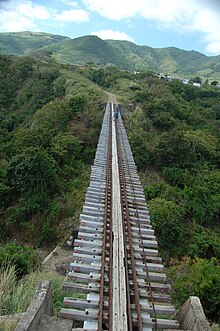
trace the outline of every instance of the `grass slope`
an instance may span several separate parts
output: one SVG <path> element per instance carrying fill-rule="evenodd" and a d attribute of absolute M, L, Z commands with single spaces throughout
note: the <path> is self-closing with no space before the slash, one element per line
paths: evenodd
<path fill-rule="evenodd" d="M 51 45 L 43 48 L 45 50 L 50 51 L 55 59 L 65 63 L 77 64 L 81 64 L 94 63 L 101 66 L 110 65 L 114 65 L 125 68 L 130 64 L 119 54 L 106 42 L 95 36 L 85 36 L 69 40 L 65 40 L 55 45 Z"/>
<path fill-rule="evenodd" d="M 0 52 L 4 54 L 19 55 L 28 54 L 31 52 L 48 45 L 53 44 L 59 43 L 61 41 L 65 39 L 69 39 L 68 37 L 64 37 L 59 35 L 55 35 L 46 33 L 38 32 L 32 32 L 24 31 L 26 32 L 6 33 L 0 33 Z"/>

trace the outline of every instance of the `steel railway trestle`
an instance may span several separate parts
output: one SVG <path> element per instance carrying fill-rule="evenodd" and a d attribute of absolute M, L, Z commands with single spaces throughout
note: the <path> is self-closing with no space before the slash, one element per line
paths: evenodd
<path fill-rule="evenodd" d="M 70 265 L 70 271 L 68 275 L 68 281 L 62 286 L 69 292 L 80 293 L 79 298 L 66 297 L 60 313 L 61 317 L 82 321 L 84 327 L 72 330 L 102 331 L 101 330 L 117 331 L 179 329 L 178 321 L 170 319 L 176 311 L 170 303 L 171 298 L 169 294 L 170 287 L 166 282 L 166 276 L 163 272 L 163 267 L 161 259 L 158 255 L 157 242 L 150 224 L 150 218 L 143 191 L 120 114 L 118 120 L 114 120 L 113 103 L 108 103 L 106 109 L 95 158 L 90 177 L 90 184 L 88 188 L 82 213 L 80 217 L 80 224 L 78 236 L 74 243 L 73 261 Z"/>

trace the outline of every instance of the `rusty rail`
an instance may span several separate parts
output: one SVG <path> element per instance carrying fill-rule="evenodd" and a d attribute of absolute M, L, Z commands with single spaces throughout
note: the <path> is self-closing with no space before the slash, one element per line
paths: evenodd
<path fill-rule="evenodd" d="M 175 313 L 174 307 L 169 303 L 170 297 L 167 293 L 169 289 L 158 252 L 157 245 L 150 223 L 150 219 L 143 192 L 120 114 L 118 120 L 114 122 L 112 112 L 114 105 L 108 103 L 104 117 L 95 159 L 90 178 L 90 183 L 86 196 L 83 212 L 80 217 L 80 224 L 78 237 L 75 241 L 75 245 L 73 253 L 73 261 L 70 265 L 70 271 L 68 277 L 68 282 L 64 283 L 64 289 L 82 294 L 82 299 L 64 298 L 64 308 L 61 309 L 61 317 L 82 321 L 82 327 L 74 330 L 84 330 L 99 331 L 103 330 L 118 331 L 173 329 L 178 329 L 178 322 L 169 318 Z M 115 203 L 112 199 L 116 196 L 120 201 L 116 204 L 120 211 L 114 209 Z M 114 191 L 118 184 L 114 181 L 119 182 L 119 192 L 115 195 Z M 123 317 L 116 316 L 122 311 Z M 115 268 L 122 269 L 117 274 Z M 119 307 L 123 303 L 127 307 Z"/>
<path fill-rule="evenodd" d="M 130 223 L 130 217 L 129 212 L 127 195 L 126 191 L 125 176 L 123 168 L 122 159 L 122 152 L 120 143 L 119 138 L 118 129 L 118 125 L 116 130 L 117 134 L 117 143 L 118 147 L 119 163 L 120 174 L 121 184 L 121 188 L 123 192 L 123 199 L 125 212 L 124 213 L 124 221 L 123 226 L 127 228 L 129 249 L 131 262 L 132 275 L 134 292 L 135 298 L 135 303 L 137 318 L 138 330 L 143 330 L 140 301 L 138 286 L 137 281 L 137 277 L 135 267 L 135 259 L 133 247 L 132 237 L 132 233 Z M 126 291 L 130 292 L 129 287 Z M 128 315 L 131 316 L 131 310 Z"/>
<path fill-rule="evenodd" d="M 106 178 L 105 197 L 104 220 L 103 234 L 102 251 L 101 265 L 100 288 L 99 308 L 98 319 L 98 331 L 102 331 L 103 327 L 103 318 L 104 300 L 104 296 L 105 280 L 104 282 L 105 274 L 105 266 L 107 253 L 106 251 L 108 224 L 108 219 L 110 218 L 111 220 L 111 215 L 109 216 L 109 212 L 111 212 L 111 183 L 112 177 L 111 179 L 112 161 L 112 123 L 110 120 L 108 139 L 108 150 L 106 166 Z M 111 281 L 109 281 L 109 297 L 111 300 L 111 291 L 112 293 L 111 285 Z M 111 315 L 109 311 L 109 319 L 111 325 Z M 110 108 L 110 119 L 112 115 L 112 110 Z M 111 254 L 113 253 L 109 252 L 109 256 L 113 255 Z M 111 259 L 109 262 L 109 267 L 111 264 Z M 111 246 L 110 248 L 110 252 L 112 250 Z M 108 273 L 111 274 L 111 271 Z M 110 201 L 109 199 L 110 196 Z"/>
<path fill-rule="evenodd" d="M 135 267 L 135 257 L 133 247 L 132 237 L 132 233 L 130 224 L 129 209 L 129 205 L 127 197 L 126 188 L 125 174 L 123 168 L 123 164 L 129 165 L 128 164 L 127 154 L 122 152 L 123 147 L 123 143 L 122 139 L 119 139 L 119 126 L 117 129 L 117 137 L 119 160 L 119 165 L 121 177 L 121 186 L 123 191 L 124 199 L 124 207 L 126 211 L 126 222 L 128 230 L 129 245 L 131 253 L 132 272 L 133 278 L 133 284 L 135 295 L 135 302 L 138 324 L 138 330 L 142 330 L 143 328 L 142 320 L 141 315 L 141 310 L 139 292 Z M 130 178 L 130 182 L 132 191 L 133 191 L 134 203 L 133 207 L 136 209 L 136 213 L 138 226 L 138 231 L 141 244 L 143 261 L 144 262 L 147 278 L 151 304 L 152 304 L 154 320 L 155 320 L 155 330 L 157 330 L 157 319 L 156 315 L 155 306 L 151 284 L 149 278 L 149 273 L 147 265 L 146 257 L 144 253 L 143 237 L 142 237 L 138 210 L 136 200 L 136 196 L 134 187 L 132 179 L 132 175 L 129 169 L 129 166 L 127 166 L 127 172 Z M 146 290 L 147 292 L 147 287 Z"/>

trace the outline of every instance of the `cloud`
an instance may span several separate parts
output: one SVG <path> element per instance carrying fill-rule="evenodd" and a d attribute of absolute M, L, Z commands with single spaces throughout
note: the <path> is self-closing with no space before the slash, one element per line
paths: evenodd
<path fill-rule="evenodd" d="M 27 2 L 22 4 L 17 8 L 17 12 L 20 16 L 24 16 L 28 17 L 32 19 L 37 19 L 46 20 L 50 18 L 50 15 L 47 9 L 43 7 L 38 5 L 34 5 L 31 3 Z"/>
<path fill-rule="evenodd" d="M 110 0 L 112 1 L 106 0 L 83 0 L 83 1 L 90 11 L 94 12 L 98 12 L 101 15 L 109 19 L 113 19 L 118 20 L 127 18 L 132 17 L 139 13 L 141 8 L 143 7 L 146 0 Z"/>
<path fill-rule="evenodd" d="M 61 2 L 67 5 L 74 7 L 78 7 L 78 6 L 77 2 L 68 0 L 55 0 Z"/>
<path fill-rule="evenodd" d="M 116 31 L 110 30 L 102 30 L 95 32 L 91 32 L 91 35 L 95 35 L 104 40 L 108 39 L 119 40 L 125 40 L 129 41 L 134 42 L 134 39 L 127 34 L 123 32 Z"/>
<path fill-rule="evenodd" d="M 194 24 L 192 24 L 192 29 L 201 33 L 203 42 L 206 44 L 205 49 L 209 52 L 215 54 L 220 54 L 220 22 L 219 18 L 220 14 L 220 3 L 218 3 L 218 11 L 212 9 L 217 9 L 217 3 L 211 1 L 212 6 L 208 7 L 203 7 L 197 14 L 194 20 Z"/>
<path fill-rule="evenodd" d="M 96 12 L 108 19 L 115 20 L 131 19 L 140 17 L 151 21 L 158 29 L 170 31 L 175 31 L 181 33 L 199 33 L 201 40 L 205 45 L 205 49 L 210 52 L 217 54 L 220 52 L 220 18 L 220 0 L 147 0 L 87 0 L 83 0 L 84 3 L 91 12 Z"/>
<path fill-rule="evenodd" d="M 0 27 L 1 31 L 6 32 L 12 32 L 28 30 L 37 31 L 39 30 L 34 20 L 37 19 L 43 20 L 47 20 L 50 18 L 50 14 L 48 10 L 44 6 L 32 4 L 32 1 L 28 0 L 18 1 L 20 0 L 6 0 L 8 1 L 2 0 L 4 1 L 0 1 Z"/>
<path fill-rule="evenodd" d="M 84 10 L 80 9 L 76 9 L 64 10 L 60 13 L 56 10 L 51 9 L 41 5 L 34 4 L 32 0 L 0 0 L 0 31 L 7 32 L 13 32 L 30 30 L 33 31 L 39 31 L 38 23 L 51 20 L 49 23 L 60 22 L 64 24 L 68 22 L 85 22 L 89 20 L 89 14 Z M 58 0 L 74 7 L 78 6 L 76 2 L 67 0 Z"/>
<path fill-rule="evenodd" d="M 89 21 L 89 17 L 88 13 L 84 10 L 80 9 L 73 9 L 69 10 L 65 10 L 63 11 L 59 14 L 55 14 L 55 20 L 63 22 L 77 22 L 79 23 Z"/>
<path fill-rule="evenodd" d="M 38 31 L 38 29 L 35 23 L 30 19 L 25 17 L 21 17 L 15 13 L 10 12 L 8 13 L 1 13 L 0 18 L 1 18 L 0 27 L 1 31 L 6 32 L 14 32 L 30 30 L 34 31 Z"/>

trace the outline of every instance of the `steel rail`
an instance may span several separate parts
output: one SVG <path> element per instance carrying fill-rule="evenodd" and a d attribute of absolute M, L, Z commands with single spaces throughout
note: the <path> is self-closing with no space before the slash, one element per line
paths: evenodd
<path fill-rule="evenodd" d="M 143 330 L 143 326 L 141 312 L 140 299 L 139 295 L 139 291 L 136 272 L 135 265 L 135 259 L 133 247 L 132 234 L 130 222 L 130 217 L 129 212 L 127 195 L 125 177 L 122 162 L 122 150 L 120 140 L 119 141 L 118 125 L 116 125 L 116 133 L 118 149 L 119 161 L 119 166 L 121 173 L 121 187 L 123 191 L 124 196 L 123 203 L 124 201 L 125 215 L 126 223 L 128 235 L 129 251 L 130 251 L 131 263 L 132 272 L 133 284 L 135 299 L 135 305 L 136 309 L 137 317 L 138 330 L 141 331 Z M 128 315 L 131 315 L 131 311 L 130 314 Z"/>
<path fill-rule="evenodd" d="M 78 237 L 75 241 L 73 256 L 73 261 L 70 265 L 70 271 L 68 275 L 68 282 L 63 284 L 65 290 L 86 294 L 86 299 L 64 298 L 65 308 L 61 308 L 61 316 L 84 322 L 83 328 L 77 329 L 83 331 L 89 330 L 98 331 L 106 330 L 113 331 L 119 330 L 124 331 L 170 329 L 178 329 L 178 321 L 157 318 L 157 314 L 165 316 L 172 315 L 175 311 L 173 306 L 168 305 L 169 296 L 163 293 L 169 288 L 164 282 L 166 278 L 165 274 L 161 273 L 163 266 L 160 259 L 157 255 L 157 244 L 150 223 L 149 214 L 146 206 L 146 202 L 127 137 L 120 115 L 117 121 L 112 121 L 113 103 L 107 104 L 94 163 L 91 169 L 90 184 L 87 191 L 83 212 L 80 216 L 80 224 Z"/>
<path fill-rule="evenodd" d="M 128 257 L 126 245 L 124 245 L 125 265 L 125 274 L 126 284 L 127 302 L 127 307 L 128 325 L 128 331 L 132 331 L 132 317 L 131 310 L 132 312 L 131 304 L 130 293 L 129 274 L 128 263 L 125 263 L 128 261 Z M 125 223 L 125 219 L 123 203 L 121 203 L 122 209 L 123 224 L 124 238 L 126 238 Z M 121 189 L 121 202 L 123 202 L 123 194 Z M 119 163 L 120 165 L 120 161 L 119 159 Z M 121 170 L 120 173 L 121 175 Z"/>
<path fill-rule="evenodd" d="M 109 193 L 111 197 L 111 192 L 109 192 L 110 187 L 111 179 L 111 173 L 112 155 L 112 151 L 111 147 L 112 141 L 112 135 L 111 116 L 112 112 L 110 108 L 110 121 L 108 139 L 108 152 L 106 164 L 106 178 L 105 199 L 104 220 L 103 232 L 102 253 L 101 261 L 100 284 L 100 292 L 98 312 L 98 331 L 102 331 L 103 327 L 103 315 L 104 299 L 105 277 L 106 250 L 108 221 L 108 217 L 109 209 L 111 210 L 111 204 L 109 207 L 109 201 L 108 196 L 109 198 Z M 109 287 L 111 284 L 111 282 L 109 282 Z M 111 219 L 110 222 L 111 224 Z M 110 318 L 110 313 L 109 316 Z"/>
<path fill-rule="evenodd" d="M 144 253 L 144 248 L 143 237 L 141 233 L 141 229 L 140 225 L 139 214 L 137 207 L 137 205 L 136 204 L 136 209 L 137 221 L 139 233 L 139 237 L 141 241 L 142 254 L 143 262 L 144 260 L 145 269 L 147 277 L 147 283 L 149 290 L 150 295 L 150 299 L 152 306 L 153 310 L 153 314 L 155 322 L 155 326 L 154 330 L 157 331 L 157 319 L 155 307 L 155 303 L 154 301 L 152 288 L 149 276 L 149 272 L 146 259 L 146 255 Z M 133 184 L 132 182 L 132 187 L 134 199 L 136 200 L 136 197 Z M 147 292 L 147 289 L 146 290 Z"/>
<path fill-rule="evenodd" d="M 144 253 L 144 248 L 143 237 L 141 232 L 140 219 L 138 210 L 137 205 L 136 199 L 136 195 L 133 182 L 131 179 L 130 184 L 132 187 L 133 196 L 135 203 L 133 204 L 133 208 L 135 208 L 136 212 L 135 211 L 136 217 L 136 219 L 138 227 L 139 239 L 141 243 L 142 255 L 143 261 L 145 266 L 145 270 L 147 278 L 147 282 L 146 282 L 149 289 L 149 297 L 152 305 L 153 315 L 155 323 L 155 327 L 154 330 L 156 331 L 157 329 L 157 318 L 156 313 L 155 304 L 153 296 L 153 292 L 150 280 L 148 267 L 147 264 L 146 256 Z M 126 152 L 124 152 L 124 158 L 122 158 L 123 160 L 127 165 L 127 172 L 130 178 L 132 179 L 132 176 L 130 171 L 129 166 L 128 158 Z M 147 292 L 147 287 L 146 290 Z"/>
<path fill-rule="evenodd" d="M 132 316 L 131 311 L 132 313 L 132 307 L 130 297 L 130 293 L 129 274 L 129 270 L 127 260 L 128 262 L 128 257 L 126 245 L 124 243 L 124 258 L 125 276 L 126 286 L 127 306 L 127 322 L 128 330 L 126 331 L 131 331 L 133 330 L 132 325 Z M 123 235 L 124 241 L 126 241 L 125 239 L 126 237 L 125 220 L 123 198 L 123 190 L 121 189 L 120 191 L 121 207 L 122 220 L 123 230 Z M 120 159 L 118 160 L 119 170 L 119 174 L 121 177 Z M 118 141 L 117 136 L 117 129 L 116 132 L 116 138 Z M 117 145 L 117 151 L 118 149 L 118 143 Z"/>
<path fill-rule="evenodd" d="M 115 331 L 113 330 L 112 329 L 112 273 L 113 253 L 113 241 L 112 222 L 112 177 L 111 175 L 110 183 L 110 202 L 109 221 L 110 219 L 109 226 L 109 230 L 110 234 L 109 239 L 109 271 L 108 275 L 109 283 L 109 290 L 108 309 L 108 327 L 109 331 Z M 110 104 L 110 136 L 109 138 L 111 142 L 112 142 L 112 124 L 113 104 Z M 112 159 L 112 143 L 110 145 L 110 149 L 111 161 Z M 111 174 L 112 174 L 112 161 L 110 167 Z"/>

